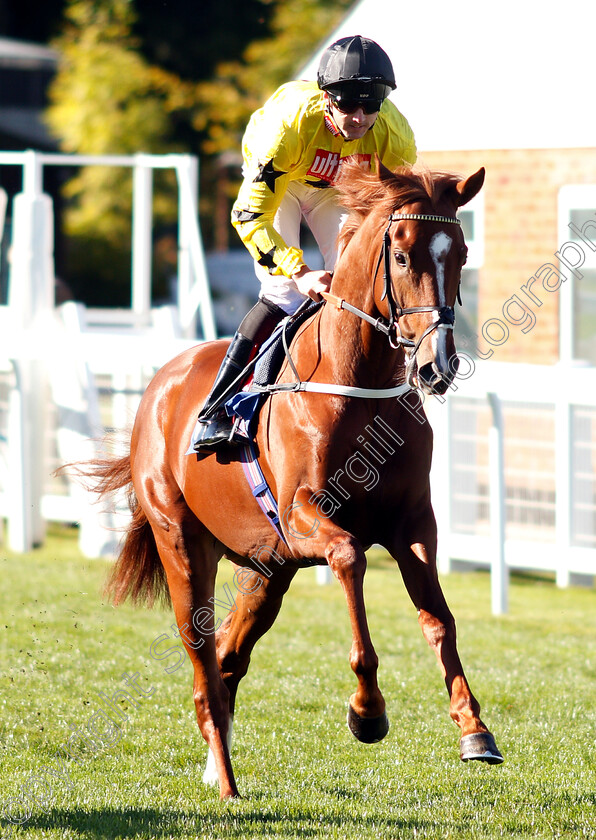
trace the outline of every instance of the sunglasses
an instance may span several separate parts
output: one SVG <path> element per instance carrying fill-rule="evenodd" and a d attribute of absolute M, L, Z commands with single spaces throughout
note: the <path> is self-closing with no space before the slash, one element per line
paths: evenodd
<path fill-rule="evenodd" d="M 361 108 L 365 114 L 370 115 L 376 113 L 380 110 L 383 100 L 375 100 L 377 99 L 366 100 L 346 99 L 330 95 L 330 99 L 333 105 L 341 112 L 348 115 L 354 113 Z"/>

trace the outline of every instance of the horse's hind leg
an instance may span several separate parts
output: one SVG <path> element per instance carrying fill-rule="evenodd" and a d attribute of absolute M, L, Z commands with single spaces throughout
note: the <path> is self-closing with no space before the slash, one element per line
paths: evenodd
<path fill-rule="evenodd" d="M 234 606 L 216 633 L 217 657 L 222 678 L 229 692 L 230 723 L 233 719 L 238 685 L 248 670 L 251 653 L 256 643 L 272 626 L 280 610 L 284 596 L 296 572 L 295 568 L 286 567 L 274 570 L 271 578 L 236 566 L 236 576 L 238 593 Z M 203 779 L 206 784 L 215 784 L 217 780 L 214 757 L 210 750 Z"/>
<path fill-rule="evenodd" d="M 221 799 L 238 795 L 227 741 L 229 722 L 229 693 L 219 673 L 215 644 L 213 595 L 219 552 L 214 547 L 213 538 L 208 535 L 189 511 L 179 522 L 169 521 L 167 530 L 162 527 L 153 527 L 159 553 L 165 569 L 179 633 L 191 660 L 194 672 L 193 694 L 199 728 L 213 755 L 219 781 Z"/>
<path fill-rule="evenodd" d="M 469 687 L 457 649 L 455 622 L 446 602 L 438 578 L 436 564 L 436 526 L 430 503 L 419 515 L 408 522 L 402 534 L 389 549 L 398 562 L 407 590 L 418 611 L 419 623 L 424 636 L 436 655 L 450 698 L 450 716 L 461 729 L 460 756 L 464 761 L 473 759 L 495 764 L 501 763 L 503 759 L 490 732 L 480 718 L 480 706 Z"/>

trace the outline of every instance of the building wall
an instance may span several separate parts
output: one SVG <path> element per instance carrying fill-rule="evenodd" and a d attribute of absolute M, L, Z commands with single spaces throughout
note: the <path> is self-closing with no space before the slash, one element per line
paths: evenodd
<path fill-rule="evenodd" d="M 552 364 L 559 359 L 559 304 L 557 290 L 549 291 L 542 282 L 555 287 L 560 280 L 545 267 L 549 263 L 558 268 L 556 253 L 562 243 L 558 242 L 557 200 L 560 187 L 570 184 L 596 184 L 596 149 L 577 149 L 499 150 L 450 152 L 424 152 L 419 161 L 432 169 L 455 171 L 467 176 L 483 165 L 487 172 L 484 189 L 485 213 L 485 259 L 479 275 L 478 323 L 479 327 L 479 350 L 498 361 Z M 531 282 L 530 293 L 541 301 L 541 307 L 522 289 L 539 272 L 541 276 Z M 496 321 L 491 319 L 498 319 L 509 331 L 508 337 Z M 522 303 L 534 314 L 524 313 Z M 535 325 L 528 329 L 535 315 Z M 510 318 L 504 314 L 504 306 Z"/>

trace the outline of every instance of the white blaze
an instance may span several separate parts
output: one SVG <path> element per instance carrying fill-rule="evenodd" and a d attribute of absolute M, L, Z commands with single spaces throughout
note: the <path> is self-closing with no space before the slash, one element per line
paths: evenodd
<path fill-rule="evenodd" d="M 450 236 L 443 232 L 438 232 L 432 238 L 429 246 L 429 250 L 435 266 L 439 297 L 439 306 L 445 306 L 445 264 L 446 258 L 451 248 L 452 240 Z"/>
<path fill-rule="evenodd" d="M 435 234 L 432 238 L 429 245 L 429 251 L 435 266 L 439 300 L 439 306 L 443 308 L 446 304 L 445 291 L 445 264 L 447 256 L 451 248 L 452 238 L 442 231 Z M 448 369 L 449 362 L 446 351 L 446 330 L 439 325 L 437 329 L 432 335 L 434 353 L 439 362 L 441 369 L 446 372 Z M 439 319 L 438 311 L 434 316 L 435 320 Z"/>

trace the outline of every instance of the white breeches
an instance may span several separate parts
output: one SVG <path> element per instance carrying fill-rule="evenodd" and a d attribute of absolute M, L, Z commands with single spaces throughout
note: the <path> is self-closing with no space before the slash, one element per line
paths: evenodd
<path fill-rule="evenodd" d="M 337 237 L 348 212 L 338 204 L 336 193 L 333 188 L 320 189 L 295 182 L 289 185 L 275 218 L 274 227 L 290 247 L 300 248 L 300 225 L 303 218 L 312 232 L 323 258 L 325 270 L 332 271 L 337 259 Z M 261 283 L 261 294 L 285 310 L 288 314 L 292 314 L 305 299 L 292 280 L 282 275 L 270 275 L 267 269 L 255 263 L 256 274 Z"/>

